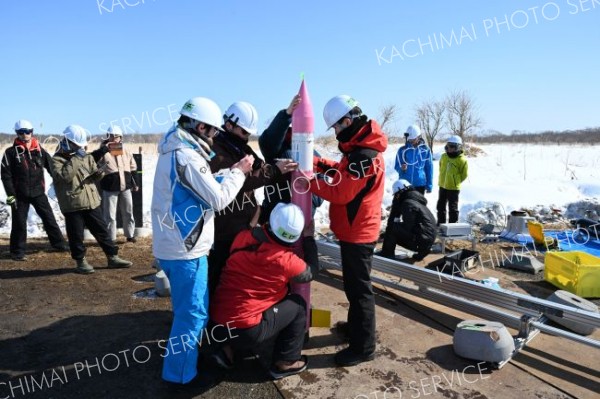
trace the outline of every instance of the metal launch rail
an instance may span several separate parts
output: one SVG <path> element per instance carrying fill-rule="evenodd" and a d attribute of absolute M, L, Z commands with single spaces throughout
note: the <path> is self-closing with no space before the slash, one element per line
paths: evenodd
<path fill-rule="evenodd" d="M 556 316 L 571 322 L 581 323 L 591 327 L 600 327 L 600 314 L 587 311 L 503 289 L 492 288 L 471 280 L 454 276 L 444 275 L 439 272 L 374 255 L 372 269 L 414 283 L 417 287 L 411 287 L 380 277 L 372 276 L 373 282 L 453 308 L 492 321 L 500 322 L 519 331 L 518 335 L 514 337 L 515 349 L 510 358 L 493 366 L 499 368 L 506 364 L 513 357 L 532 339 L 540 332 L 558 336 L 596 348 L 600 350 L 600 341 L 545 324 L 547 320 L 545 314 Z M 321 262 L 326 268 L 341 269 L 339 245 L 318 239 L 317 244 Z"/>

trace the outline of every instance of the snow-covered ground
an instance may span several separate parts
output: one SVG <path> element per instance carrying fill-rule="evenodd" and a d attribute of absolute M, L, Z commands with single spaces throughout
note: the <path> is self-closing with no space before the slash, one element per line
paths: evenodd
<path fill-rule="evenodd" d="M 522 207 L 531 207 L 542 205 L 564 208 L 569 204 L 588 199 L 600 199 L 600 146 L 517 144 L 497 144 L 481 146 L 484 153 L 474 158 L 469 158 L 469 176 L 461 188 L 460 200 L 461 220 L 465 218 L 468 212 L 484 203 L 497 202 L 501 203 L 507 212 Z M 145 154 L 143 179 L 144 191 L 144 224 L 150 227 L 150 207 L 154 172 L 158 154 Z M 386 179 L 385 193 L 382 207 L 388 207 L 391 203 L 391 192 L 392 184 L 398 177 L 393 168 L 395 158 L 399 145 L 391 145 L 385 153 Z M 29 236 L 44 236 L 40 220 L 32 209 L 29 216 Z M 432 193 L 426 194 L 429 208 L 434 212 L 438 194 L 437 190 L 438 164 L 437 159 L 434 163 L 434 188 Z M 316 213 L 316 227 L 328 227 L 328 205 L 324 204 Z M 325 157 L 335 159 L 340 158 L 336 146 L 325 147 L 320 146 L 316 149 Z M 59 223 L 64 229 L 64 222 L 55 200 L 51 199 Z M 0 233 L 6 234 L 10 233 L 10 222 L 0 228 Z M 435 159 L 439 158 L 441 146 L 434 147 Z M 0 186 L 0 199 L 5 200 L 4 188 Z M 262 190 L 258 190 L 257 197 L 262 198 Z M 47 185 L 52 180 L 47 175 Z"/>

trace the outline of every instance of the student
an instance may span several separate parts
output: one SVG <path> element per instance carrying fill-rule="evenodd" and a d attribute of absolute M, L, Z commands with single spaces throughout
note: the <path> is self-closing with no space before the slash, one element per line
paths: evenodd
<path fill-rule="evenodd" d="M 6 202 L 12 209 L 12 225 L 10 237 L 10 254 L 12 259 L 16 261 L 26 261 L 25 253 L 27 237 L 27 220 L 31 204 L 43 222 L 44 229 L 53 248 L 59 251 L 68 251 L 69 248 L 56 221 L 54 214 L 45 192 L 44 168 L 52 176 L 52 164 L 50 155 L 43 149 L 37 139 L 33 136 L 34 130 L 32 124 L 26 120 L 18 120 L 14 127 L 16 135 L 13 145 L 6 150 L 2 159 L 1 177 L 7 197 Z"/>
<path fill-rule="evenodd" d="M 170 282 L 174 317 L 169 339 L 178 340 L 184 335 L 200 341 L 200 333 L 206 326 L 208 319 L 208 273 L 207 256 L 214 239 L 214 215 L 232 202 L 243 185 L 246 176 L 251 170 L 254 159 L 250 154 L 234 165 L 220 183 L 212 175 L 209 165 L 212 152 L 213 137 L 220 129 L 222 113 L 218 105 L 208 98 L 196 97 L 186 101 L 180 112 L 181 116 L 161 140 L 159 147 L 159 155 L 154 179 L 151 209 L 153 234 L 153 253 Z M 198 346 L 194 345 L 191 349 L 183 351 L 170 351 L 164 358 L 162 377 L 165 381 L 176 384 L 188 384 L 197 377 Z M 199 378 L 196 382 L 210 383 Z"/>
<path fill-rule="evenodd" d="M 239 192 L 231 206 L 216 214 L 215 221 L 215 240 L 208 259 L 209 269 L 209 288 L 212 295 L 217 285 L 221 271 L 229 255 L 231 245 L 238 232 L 253 227 L 257 222 L 260 209 L 254 194 L 255 189 L 271 184 L 281 175 L 289 173 L 297 168 L 297 164 L 291 160 L 284 160 L 270 164 L 260 159 L 248 144 L 250 136 L 257 134 L 258 118 L 256 110 L 250 103 L 240 101 L 232 104 L 226 111 L 223 117 L 223 132 L 214 138 L 214 144 L 212 148 L 215 155 L 210 161 L 211 172 L 216 173 L 224 169 L 228 169 L 247 155 L 252 155 L 254 159 L 251 172 L 247 177 L 242 188 Z"/>
<path fill-rule="evenodd" d="M 399 179 L 404 179 L 411 183 L 415 190 L 422 194 L 431 193 L 432 189 L 433 169 L 432 155 L 431 151 L 421 136 L 420 128 L 416 125 L 410 125 L 405 134 L 407 138 L 406 144 L 399 149 L 396 156 L 395 165 L 395 169 L 399 175 Z"/>
<path fill-rule="evenodd" d="M 304 228 L 304 216 L 298 205 L 281 203 L 276 205 L 271 213 L 269 222 L 262 226 L 243 231 L 237 235 L 231 249 L 231 254 L 224 269 L 211 306 L 211 318 L 217 323 L 235 329 L 235 337 L 231 337 L 226 346 L 216 356 L 217 363 L 228 369 L 233 367 L 233 350 L 254 348 L 270 340 L 275 340 L 273 359 L 270 374 L 275 380 L 302 372 L 308 368 L 308 358 L 301 355 L 305 332 L 306 320 L 306 303 L 299 294 L 288 294 L 290 281 L 301 283 L 310 282 L 317 271 L 317 265 L 308 265 L 293 252 L 292 246 L 300 237 Z"/>
<path fill-rule="evenodd" d="M 394 195 L 391 212 L 388 219 L 382 250 L 378 255 L 394 259 L 395 246 L 399 245 L 407 249 L 415 252 L 412 258 L 419 261 L 429 254 L 436 237 L 436 221 L 433 215 L 426 206 L 427 202 L 424 196 L 411 185 L 408 181 L 401 179 L 394 183 L 393 188 Z"/>
<path fill-rule="evenodd" d="M 437 224 L 446 223 L 446 207 L 448 207 L 449 216 L 448 223 L 456 223 L 459 218 L 459 212 L 458 203 L 461 183 L 468 177 L 468 163 L 463 151 L 463 143 L 461 137 L 454 135 L 449 138 L 445 147 L 445 153 L 440 157 L 439 195 L 437 205 Z"/>
<path fill-rule="evenodd" d="M 330 202 L 329 212 L 331 229 L 340 241 L 344 288 L 349 304 L 347 329 L 349 330 L 349 346 L 336 354 L 335 361 L 338 366 L 351 366 L 374 359 L 376 345 L 375 338 L 375 303 L 370 275 L 375 244 L 379 236 L 381 220 L 381 206 L 384 190 L 385 175 L 383 153 L 387 147 L 387 138 L 376 121 L 370 119 L 362 113 L 357 101 L 345 94 L 332 98 L 325 106 L 323 114 L 328 129 L 333 127 L 342 156 L 340 162 L 314 157 L 316 171 L 333 177 L 329 183 L 315 178 L 310 181 L 310 191 Z"/>
<path fill-rule="evenodd" d="M 135 220 L 133 214 L 132 190 L 137 192 L 138 188 L 134 179 L 133 175 L 137 170 L 136 162 L 131 153 L 127 148 L 122 147 L 118 154 L 111 151 L 107 152 L 103 158 L 106 163 L 106 168 L 104 177 L 100 180 L 100 187 L 102 190 L 102 198 L 103 212 L 110 234 L 112 240 L 116 242 L 117 234 L 117 204 L 120 205 L 121 216 L 123 223 L 123 228 L 127 242 L 137 242 L 134 236 L 135 228 Z M 107 133 L 107 137 L 106 141 L 109 148 L 118 146 L 122 146 L 123 136 L 123 132 L 119 126 L 110 126 Z"/>
<path fill-rule="evenodd" d="M 101 200 L 95 183 L 102 178 L 103 170 L 98 168 L 96 163 L 109 149 L 104 145 L 90 154 L 86 153 L 87 139 L 87 134 L 84 128 L 78 125 L 70 125 L 65 129 L 63 138 L 60 143 L 60 148 L 53 158 L 53 175 L 56 193 L 60 208 L 65 218 L 67 234 L 72 258 L 77 262 L 76 271 L 82 274 L 94 273 L 94 268 L 86 261 L 86 249 L 83 242 L 84 228 L 87 227 L 101 247 L 108 259 L 108 268 L 125 268 L 130 267 L 132 263 L 118 257 L 118 248 L 111 239 L 100 207 Z"/>

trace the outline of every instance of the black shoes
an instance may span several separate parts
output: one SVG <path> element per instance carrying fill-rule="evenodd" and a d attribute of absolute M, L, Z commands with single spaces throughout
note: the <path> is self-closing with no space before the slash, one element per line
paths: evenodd
<path fill-rule="evenodd" d="M 229 359 L 227 355 L 223 349 L 219 349 L 217 352 L 212 355 L 213 358 L 216 364 L 220 367 L 226 370 L 231 370 L 235 367 L 233 361 Z"/>
<path fill-rule="evenodd" d="M 347 367 L 354 366 L 363 362 L 369 361 L 373 360 L 375 356 L 374 352 L 367 354 L 358 354 L 348 348 L 342 350 L 336 354 L 334 360 L 337 366 L 343 367 Z"/>
<path fill-rule="evenodd" d="M 302 365 L 300 367 L 287 369 L 285 370 L 281 370 L 276 367 L 271 368 L 269 372 L 270 376 L 275 380 L 281 379 L 290 376 L 300 373 L 304 371 L 308 368 L 308 358 L 306 355 L 302 355 L 300 359 L 298 360 L 302 362 Z"/>
<path fill-rule="evenodd" d="M 11 259 L 14 261 L 26 261 L 28 260 L 26 256 L 25 255 L 21 255 L 11 254 Z"/>
<path fill-rule="evenodd" d="M 136 243 L 137 241 L 138 240 L 134 237 L 128 237 L 127 240 L 127 242 Z"/>

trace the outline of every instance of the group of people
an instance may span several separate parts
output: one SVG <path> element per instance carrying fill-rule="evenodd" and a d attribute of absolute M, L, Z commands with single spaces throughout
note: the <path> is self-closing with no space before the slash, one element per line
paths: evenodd
<path fill-rule="evenodd" d="M 129 268 L 132 263 L 119 257 L 116 242 L 116 197 L 120 198 L 121 213 L 128 241 L 134 241 L 134 223 L 130 189 L 138 189 L 132 176 L 137 167 L 130 152 L 119 145 L 123 135 L 122 131 L 116 126 L 111 127 L 107 133 L 107 137 L 95 151 L 87 153 L 88 133 L 79 125 L 69 125 L 64 131 L 56 153 L 51 157 L 34 135 L 33 125 L 28 120 L 18 120 L 14 128 L 16 135 L 13 145 L 4 152 L 1 165 L 1 178 L 6 194 L 6 203 L 12 209 L 12 224 L 10 238 L 10 257 L 16 261 L 26 261 L 27 221 L 31 205 L 41 219 L 51 245 L 55 251 L 69 251 L 76 262 L 76 272 L 83 274 L 94 273 L 94 267 L 87 261 L 84 240 L 84 228 L 88 228 L 106 254 L 108 268 Z M 46 195 L 44 169 L 52 177 L 57 200 L 65 221 L 68 243 L 64 239 Z M 102 199 L 99 193 L 97 181 L 102 189 Z"/>
<path fill-rule="evenodd" d="M 236 337 L 227 341 L 214 355 L 214 360 L 224 368 L 232 367 L 237 353 L 271 340 L 275 340 L 271 376 L 276 380 L 307 369 L 308 360 L 301 352 L 305 337 L 307 310 L 303 297 L 289 292 L 289 282 L 310 282 L 319 269 L 314 232 L 314 220 L 306 220 L 302 210 L 291 202 L 291 173 L 299 167 L 291 158 L 291 118 L 302 99 L 295 95 L 288 107 L 280 111 L 259 138 L 259 147 L 267 160 L 261 160 L 248 144 L 249 136 L 257 134 L 258 116 L 255 108 L 247 102 L 235 102 L 222 114 L 218 105 L 208 98 L 196 97 L 186 102 L 180 112 L 180 118 L 161 140 L 152 197 L 153 253 L 170 281 L 174 317 L 169 340 L 176 340 L 183 336 L 201 338 L 201 332 L 209 322 L 234 328 Z M 345 291 L 349 304 L 347 326 L 349 346 L 336 354 L 335 363 L 341 366 L 351 366 L 373 359 L 375 350 L 375 308 L 370 276 L 372 257 L 379 234 L 384 183 L 383 153 L 387 147 L 387 139 L 376 122 L 364 115 L 357 101 L 345 94 L 333 98 L 326 104 L 323 114 L 327 127 L 334 130 L 343 156 L 340 161 L 326 160 L 315 152 L 313 160 L 314 171 L 301 178 L 303 192 L 311 192 L 314 210 L 324 199 L 330 202 L 331 229 L 340 241 Z M 172 351 L 165 355 L 162 379 L 175 384 L 187 384 L 197 377 L 198 347 L 194 346 L 178 352 Z M 265 201 L 258 205 L 253 190 L 264 186 Z M 301 248 L 302 258 L 294 250 L 295 244 Z"/>
<path fill-rule="evenodd" d="M 304 212 L 291 202 L 293 188 L 291 175 L 299 166 L 292 158 L 291 117 L 301 102 L 301 96 L 294 96 L 288 107 L 279 112 L 258 139 L 263 161 L 248 144 L 250 136 L 258 134 L 258 113 L 251 103 L 240 101 L 231 104 L 224 113 L 213 100 L 197 96 L 184 103 L 178 120 L 160 140 L 152 196 L 153 254 L 170 281 L 173 318 L 169 342 L 193 338 L 198 344 L 208 323 L 235 328 L 236 337 L 225 341 L 213 355 L 216 363 L 225 368 L 232 368 L 237 354 L 274 339 L 273 361 L 270 373 L 274 380 L 301 372 L 308 368 L 308 358 L 301 354 L 306 332 L 307 306 L 302 296 L 290 292 L 290 282 L 307 283 L 318 273 L 319 265 L 312 217 L 306 221 Z M 31 203 L 41 217 L 52 246 L 58 250 L 68 249 L 45 195 L 43 167 L 52 176 L 59 205 L 65 218 L 69 249 L 80 273 L 91 273 L 95 269 L 87 262 L 82 229 L 88 228 L 108 257 L 108 267 L 129 267 L 132 263 L 117 256 L 115 215 L 118 198 L 128 241 L 134 241 L 131 192 L 138 189 L 133 174 L 137 167 L 131 154 L 120 146 L 123 134 L 117 126 L 111 127 L 99 148 L 88 154 L 86 130 L 75 124 L 66 128 L 58 150 L 52 158 L 35 139 L 31 123 L 21 120 L 14 126 L 17 136 L 13 146 L 6 151 L 2 164 L 2 179 L 13 214 L 10 248 L 14 260 L 24 260 L 27 214 Z M 347 322 L 337 325 L 345 333 L 349 345 L 334 356 L 337 366 L 353 366 L 375 358 L 375 304 L 370 275 L 375 247 L 380 234 L 385 175 L 383 154 L 389 142 L 377 122 L 365 115 L 356 100 L 346 95 L 337 95 L 327 102 L 322 113 L 328 129 L 334 131 L 342 157 L 337 161 L 322 158 L 315 150 L 312 171 L 300 179 L 303 191 L 312 195 L 313 212 L 325 200 L 329 201 L 330 227 L 340 243 L 344 289 L 349 304 Z M 427 208 L 423 193 L 432 191 L 432 153 L 422 139 L 417 125 L 407 130 L 407 143 L 399 150 L 395 167 L 401 178 L 393 185 L 394 201 L 386 229 L 382 255 L 393 255 L 396 243 L 414 251 L 416 260 L 424 258 L 435 238 L 435 220 Z M 458 219 L 458 192 L 468 170 L 459 139 L 452 137 L 446 145 L 446 152 L 440 160 L 440 193 L 437 224 L 445 222 L 446 202 L 450 208 L 450 223 Z M 166 352 L 161 376 L 174 385 L 188 384 L 197 377 L 198 345 L 186 345 L 185 350 Z M 253 191 L 264 187 L 265 201 L 259 205 Z"/>
<path fill-rule="evenodd" d="M 446 211 L 448 207 L 448 223 L 457 223 L 459 215 L 458 203 L 461 183 L 468 177 L 468 164 L 463 151 L 462 139 L 458 135 L 449 136 L 439 163 L 439 193 L 437 205 L 437 221 L 428 208 L 424 193 L 432 193 L 433 181 L 433 158 L 431 150 L 421 136 L 420 128 L 416 125 L 410 125 L 405 133 L 406 143 L 398 150 L 395 161 L 395 169 L 400 178 L 393 185 L 393 201 L 385 232 L 383 246 L 378 255 L 390 258 L 395 258 L 395 246 L 399 245 L 414 252 L 413 259 L 419 261 L 429 254 L 436 238 L 438 225 L 446 222 Z"/>

